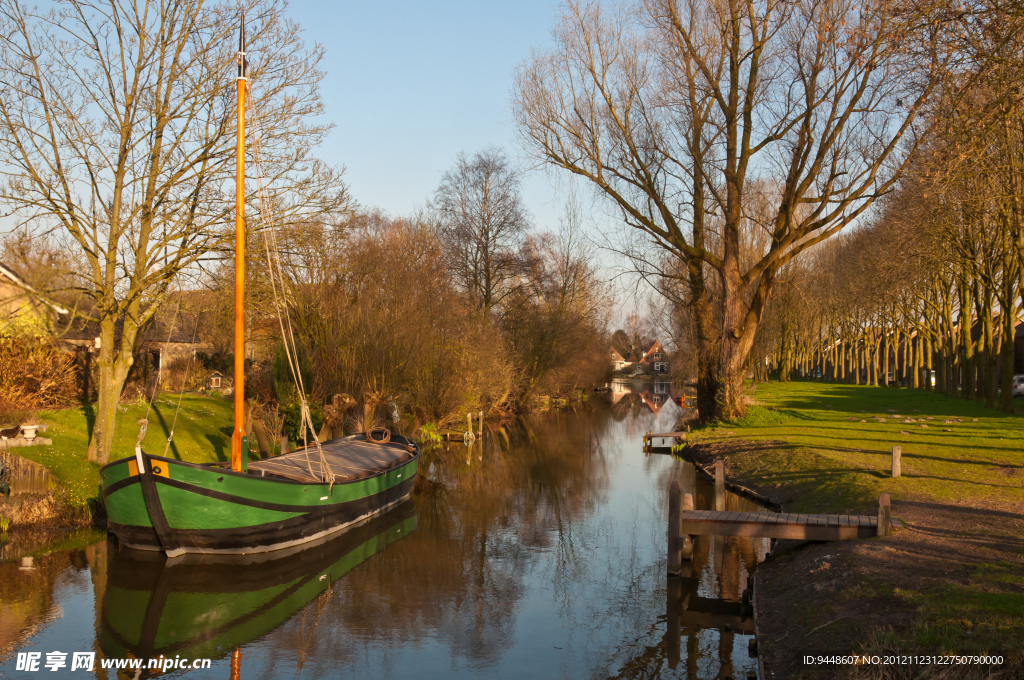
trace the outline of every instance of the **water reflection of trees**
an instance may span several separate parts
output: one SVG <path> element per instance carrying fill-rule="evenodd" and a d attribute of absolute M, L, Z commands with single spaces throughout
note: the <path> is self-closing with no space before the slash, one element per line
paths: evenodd
<path fill-rule="evenodd" d="M 602 405 L 587 405 L 528 418 L 494 429 L 470 447 L 456 443 L 423 455 L 415 496 L 419 531 L 363 564 L 323 595 L 319 608 L 311 607 L 272 635 L 271 645 L 279 654 L 291 658 L 296 649 L 311 650 L 304 655 L 312 664 L 342 664 L 366 662 L 368 639 L 389 646 L 434 638 L 448 645 L 453 658 L 484 667 L 496 664 L 505 650 L 513 645 L 517 608 L 527 589 L 523 581 L 539 554 L 555 551 L 556 577 L 571 581 L 583 567 L 577 529 L 594 507 L 603 502 L 609 481 L 605 455 L 598 446 L 609 419 L 593 417 L 592 411 Z M 372 664 L 388 663 L 384 658 L 372 660 Z M 321 669 L 305 669 L 315 675 Z"/>
<path fill-rule="evenodd" d="M 55 585 L 70 573 L 77 573 L 92 566 L 94 549 L 88 545 L 102 535 L 93 530 L 78 530 L 60 533 L 29 529 L 11 533 L 10 541 L 0 547 L 0 660 L 4 660 L 17 651 L 21 644 L 39 631 L 52 619 L 61 616 L 53 596 Z M 53 550 L 54 542 L 65 549 Z"/>

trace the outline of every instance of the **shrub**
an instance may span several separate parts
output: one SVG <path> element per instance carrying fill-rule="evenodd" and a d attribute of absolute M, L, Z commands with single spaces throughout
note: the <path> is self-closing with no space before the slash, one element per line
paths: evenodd
<path fill-rule="evenodd" d="M 73 403 L 78 395 L 74 356 L 64 352 L 51 343 L 12 337 L 0 336 L 0 412 L 60 407 Z"/>
<path fill-rule="evenodd" d="M 302 442 L 301 415 L 301 403 L 293 389 L 291 396 L 283 403 L 279 404 L 278 410 L 283 422 L 282 432 L 293 442 Z M 320 405 L 309 402 L 311 418 L 313 422 L 314 432 L 306 434 L 311 441 L 322 426 L 322 409 Z"/>
<path fill-rule="evenodd" d="M 421 426 L 418 440 L 424 447 L 429 448 L 440 445 L 442 441 L 442 438 L 436 425 L 432 423 L 427 423 Z"/>

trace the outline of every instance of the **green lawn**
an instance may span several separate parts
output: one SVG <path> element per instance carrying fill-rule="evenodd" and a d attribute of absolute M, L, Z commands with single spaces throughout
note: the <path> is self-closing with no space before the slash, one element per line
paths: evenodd
<path fill-rule="evenodd" d="M 61 482 L 68 504 L 75 507 L 97 504 L 99 497 L 99 466 L 86 460 L 91 412 L 86 407 L 40 413 L 41 421 L 48 425 L 48 431 L 43 436 L 53 440 L 52 446 L 27 447 L 15 450 L 17 454 L 46 466 Z M 180 460 L 199 463 L 227 460 L 230 455 L 230 438 L 232 427 L 232 401 L 219 397 L 184 395 L 174 428 L 174 436 L 166 455 Z M 157 398 L 149 415 L 149 424 L 143 446 L 148 453 L 163 455 L 175 415 L 178 395 Z M 112 460 L 132 455 L 139 430 L 139 420 L 145 416 L 148 404 L 121 405 L 118 410 L 114 448 Z"/>
<path fill-rule="evenodd" d="M 895 497 L 933 502 L 975 504 L 993 499 L 1001 504 L 1024 502 L 1022 467 L 1024 463 L 1024 418 L 996 412 L 974 403 L 926 391 L 808 382 L 758 384 L 751 395 L 757 402 L 743 419 L 702 429 L 690 439 L 694 442 L 739 438 L 753 443 L 743 455 L 729 457 L 742 477 L 771 486 L 787 486 L 794 498 L 793 512 L 832 512 L 872 506 L 883 491 Z M 892 446 L 902 446 L 902 478 L 890 478 Z M 760 444 L 768 440 L 776 443 L 771 448 Z"/>

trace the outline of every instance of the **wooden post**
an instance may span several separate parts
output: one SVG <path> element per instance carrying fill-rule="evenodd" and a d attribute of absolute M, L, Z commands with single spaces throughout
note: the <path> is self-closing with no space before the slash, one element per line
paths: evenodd
<path fill-rule="evenodd" d="M 287 435 L 282 434 L 280 438 L 280 448 L 279 455 L 282 454 L 287 453 L 289 449 L 289 441 Z"/>
<path fill-rule="evenodd" d="M 718 459 L 715 463 L 715 509 L 718 511 L 726 511 L 725 483 L 724 476 L 724 463 L 722 459 Z"/>
<path fill-rule="evenodd" d="M 890 498 L 888 493 L 882 493 L 879 498 L 879 502 L 877 526 L 877 536 L 886 536 L 891 535 L 891 526 L 890 522 L 891 518 Z"/>
<path fill-rule="evenodd" d="M 482 410 L 478 412 L 479 428 L 479 434 L 482 438 L 483 434 L 483 412 Z"/>
<path fill-rule="evenodd" d="M 468 432 L 473 433 L 472 421 L 472 416 L 471 412 L 467 414 L 467 423 L 468 425 L 467 430 Z"/>
<path fill-rule="evenodd" d="M 682 535 L 682 558 L 685 560 L 692 560 L 693 554 L 693 544 L 691 536 L 687 535 Z M 693 495 L 688 493 L 683 495 L 682 509 L 685 511 L 691 511 L 695 509 Z"/>
<path fill-rule="evenodd" d="M 681 658 L 681 625 L 680 621 L 682 606 L 682 579 L 668 579 L 667 590 L 667 609 L 666 613 L 667 631 L 667 652 L 669 668 L 675 669 Z"/>
<path fill-rule="evenodd" d="M 680 515 L 682 496 L 682 484 L 676 480 L 670 483 L 669 496 L 668 537 L 668 575 L 673 576 L 679 576 L 681 568 L 681 543 L 680 538 L 681 519 Z"/>
<path fill-rule="evenodd" d="M 892 471 L 891 475 L 893 478 L 897 478 L 901 476 L 901 446 L 892 446 Z"/>

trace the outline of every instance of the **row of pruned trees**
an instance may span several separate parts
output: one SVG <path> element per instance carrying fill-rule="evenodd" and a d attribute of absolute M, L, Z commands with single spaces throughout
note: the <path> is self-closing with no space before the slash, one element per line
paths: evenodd
<path fill-rule="evenodd" d="M 1012 378 L 1021 361 L 1016 339 L 1024 289 L 1024 174 L 1024 125 L 1020 114 L 1024 95 L 1024 45 L 1020 38 L 1021 16 L 1010 8 L 984 4 L 975 6 L 955 38 L 961 62 L 947 74 L 941 95 L 922 129 L 928 131 L 898 184 L 865 227 L 816 249 L 789 269 L 769 315 L 758 353 L 785 377 L 797 366 L 804 375 L 880 385 L 899 384 L 932 390 L 930 372 L 934 370 L 934 389 L 1012 412 Z"/>
<path fill-rule="evenodd" d="M 861 384 L 933 389 L 1012 412 L 1012 379 L 1019 362 L 1016 335 L 1021 309 L 1020 252 L 992 194 L 984 201 L 950 200 L 950 195 L 935 192 L 933 158 L 924 155 L 871 225 L 820 247 L 789 271 L 772 303 L 757 344 L 760 361 L 751 366 L 759 378 L 776 369 L 782 381 L 796 375 Z"/>

